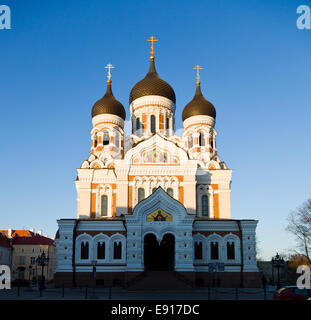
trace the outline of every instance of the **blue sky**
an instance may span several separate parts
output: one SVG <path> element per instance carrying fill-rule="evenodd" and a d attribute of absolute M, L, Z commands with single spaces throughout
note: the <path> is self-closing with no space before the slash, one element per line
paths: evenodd
<path fill-rule="evenodd" d="M 113 92 L 126 108 L 128 117 L 128 96 L 133 85 L 145 75 L 148 67 L 149 50 L 146 39 L 153 34 L 160 40 L 156 44 L 156 64 L 159 75 L 173 86 L 177 97 L 176 128 L 182 128 L 181 116 L 182 109 L 193 97 L 195 86 L 195 74 L 192 68 L 195 64 L 202 64 L 201 85 L 204 95 L 215 105 L 217 112 L 217 144 L 220 156 L 233 171 L 232 194 L 232 218 L 259 219 L 257 232 L 262 257 L 270 259 L 276 251 L 283 252 L 295 246 L 293 238 L 285 231 L 287 214 L 311 196 L 310 188 L 311 174 L 310 166 L 311 68 L 311 30 L 296 29 L 297 6 L 302 4 L 311 5 L 310 0 L 282 0 L 144 1 L 50 1 L 17 1 L 3 0 L 1 4 L 9 5 L 12 12 L 12 30 L 0 30 L 0 105 L 1 109 L 0 128 L 0 167 L 0 206 L 1 228 L 36 228 L 53 237 L 57 228 L 56 218 L 76 218 L 76 193 L 74 183 L 77 168 L 89 155 L 92 104 L 105 93 L 106 74 L 105 65 L 110 62 L 117 67 L 113 71 Z"/>

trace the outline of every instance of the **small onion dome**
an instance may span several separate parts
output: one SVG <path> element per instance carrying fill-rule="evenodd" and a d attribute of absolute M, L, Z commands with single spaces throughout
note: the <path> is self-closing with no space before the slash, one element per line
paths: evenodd
<path fill-rule="evenodd" d="M 206 115 L 211 117 L 216 118 L 216 111 L 212 103 L 205 99 L 201 91 L 200 84 L 198 81 L 195 94 L 192 100 L 187 104 L 183 110 L 182 115 L 182 120 L 184 121 L 188 118 L 192 116 L 202 115 Z"/>
<path fill-rule="evenodd" d="M 124 121 L 126 116 L 124 107 L 123 106 L 114 96 L 111 89 L 111 80 L 107 80 L 107 89 L 105 95 L 99 100 L 95 103 L 92 109 L 92 117 L 94 117 L 101 114 L 110 114 L 120 116 Z"/>
<path fill-rule="evenodd" d="M 167 82 L 160 78 L 156 71 L 155 66 L 154 57 L 151 57 L 149 70 L 145 78 L 138 82 L 132 89 L 130 93 L 129 102 L 130 104 L 136 99 L 144 96 L 155 95 L 161 96 L 169 99 L 175 103 L 176 101 L 175 93 L 173 89 Z"/>

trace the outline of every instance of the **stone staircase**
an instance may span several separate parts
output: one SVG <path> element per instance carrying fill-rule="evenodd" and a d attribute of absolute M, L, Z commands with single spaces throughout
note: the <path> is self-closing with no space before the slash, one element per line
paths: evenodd
<path fill-rule="evenodd" d="M 194 283 L 190 280 L 180 275 L 176 272 L 170 271 L 146 271 L 133 280 L 128 283 L 127 289 L 131 291 L 142 290 L 155 291 L 153 290 L 163 291 L 167 291 L 172 290 L 170 291 L 185 290 L 194 290 Z"/>

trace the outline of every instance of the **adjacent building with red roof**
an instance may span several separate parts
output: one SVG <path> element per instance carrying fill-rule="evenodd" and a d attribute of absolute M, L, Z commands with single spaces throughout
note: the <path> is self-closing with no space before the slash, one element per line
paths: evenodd
<path fill-rule="evenodd" d="M 55 267 L 56 246 L 53 239 L 35 232 L 32 230 L 16 230 L 10 229 L 0 231 L 1 236 L 0 241 L 0 250 L 4 251 L 1 246 L 3 242 L 3 249 L 5 245 L 10 247 L 11 255 L 10 262 L 12 277 L 18 279 L 30 281 L 34 279 L 37 280 L 43 275 L 47 281 L 52 281 L 54 277 Z M 39 256 L 41 256 L 44 251 L 45 256 L 49 258 L 48 264 L 42 269 L 42 266 L 38 265 L 37 260 Z M 6 264 L 0 262 L 0 264 Z"/>

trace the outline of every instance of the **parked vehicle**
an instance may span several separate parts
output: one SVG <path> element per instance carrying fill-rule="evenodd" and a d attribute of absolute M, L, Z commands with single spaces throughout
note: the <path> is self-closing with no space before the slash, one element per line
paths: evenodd
<path fill-rule="evenodd" d="M 300 289 L 296 286 L 284 286 L 275 292 L 274 297 L 275 300 L 287 300 L 285 301 L 294 300 L 308 300 L 310 297 L 311 299 L 311 290 L 309 289 Z"/>

